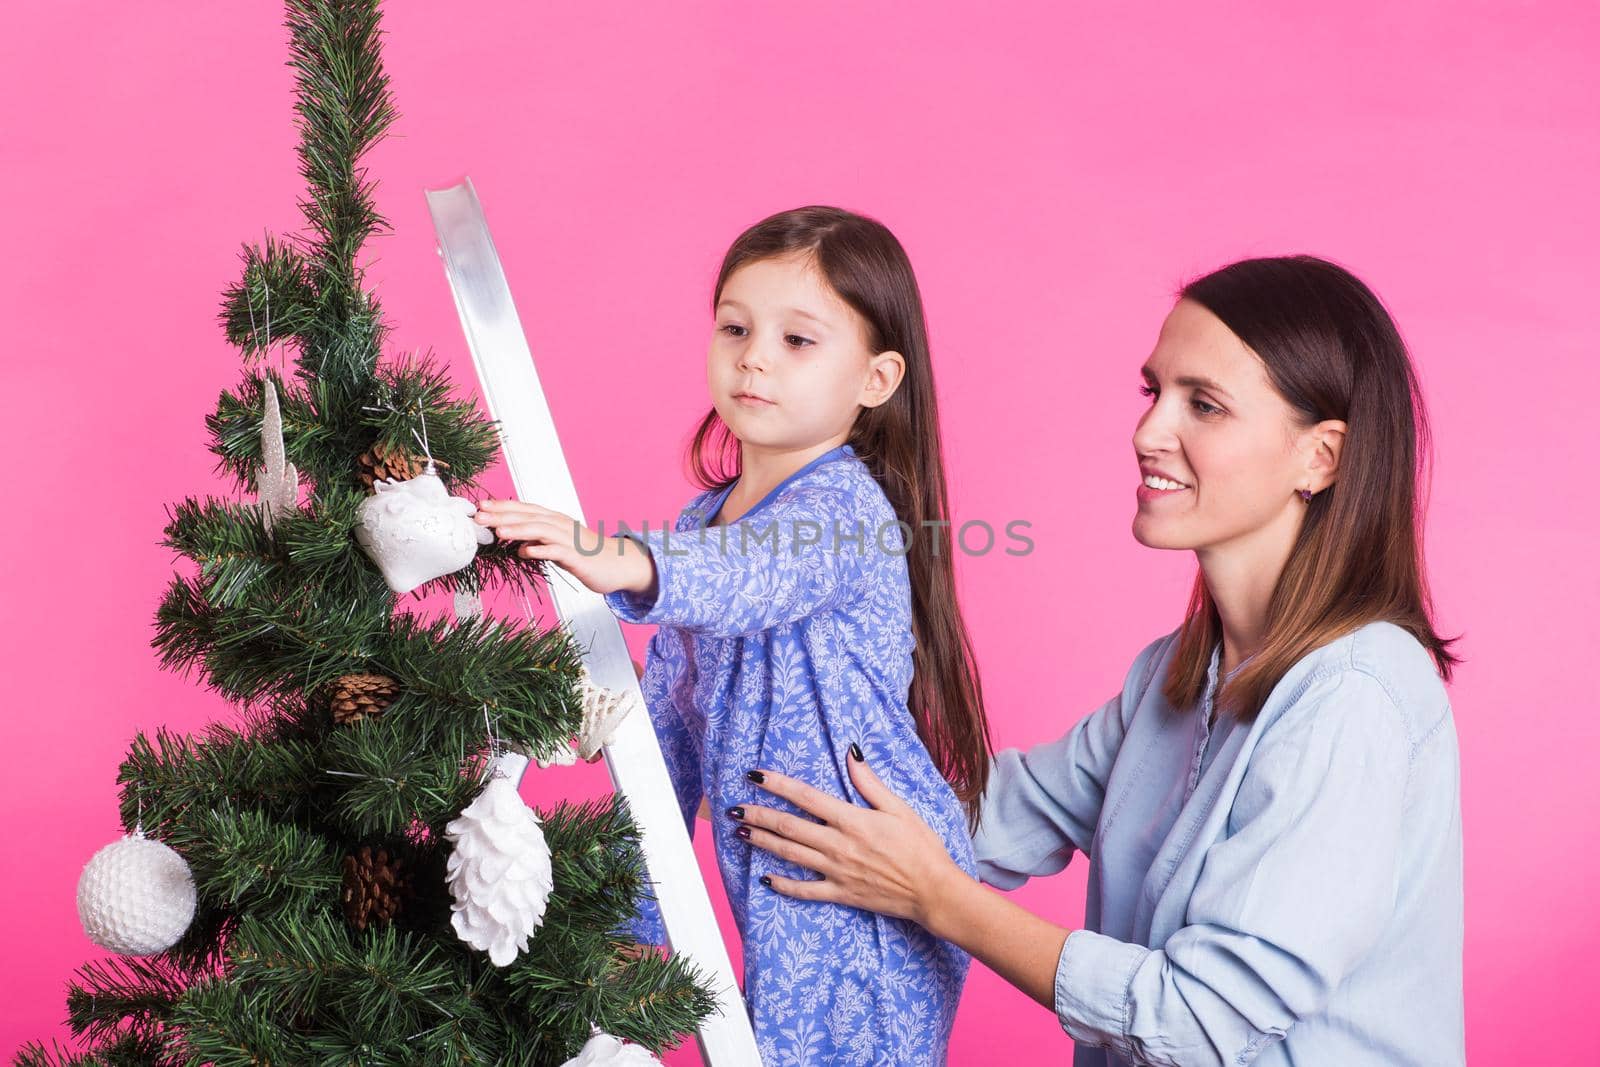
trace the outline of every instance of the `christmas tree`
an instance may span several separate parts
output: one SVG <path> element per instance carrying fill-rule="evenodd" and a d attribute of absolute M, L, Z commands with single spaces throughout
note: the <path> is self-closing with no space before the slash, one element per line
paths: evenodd
<path fill-rule="evenodd" d="M 427 619 L 419 602 L 396 600 L 418 577 L 395 578 L 376 517 L 385 490 L 426 487 L 453 522 L 471 524 L 459 499 L 496 457 L 495 429 L 427 358 L 383 358 L 387 329 L 358 259 L 365 241 L 387 229 L 360 161 L 396 118 L 381 60 L 376 0 L 289 0 L 288 15 L 307 234 L 245 247 L 241 280 L 224 293 L 221 325 L 246 362 L 246 376 L 205 421 L 220 471 L 237 482 L 238 498 L 189 498 L 171 509 L 164 542 L 185 559 L 157 611 L 154 644 L 165 668 L 195 673 L 238 709 L 199 736 L 137 734 L 119 773 L 122 826 L 137 833 L 102 851 L 125 850 L 79 887 L 99 910 L 84 925 L 122 954 L 81 967 L 69 985 L 68 1014 L 80 1051 L 29 1044 L 17 1064 L 564 1063 L 599 1029 L 658 1051 L 678 1041 L 715 1008 L 704 982 L 681 962 L 636 950 L 623 931 L 646 883 L 636 829 L 618 800 L 558 806 L 538 819 L 521 806 L 494 742 L 537 756 L 564 751 L 581 724 L 587 687 L 579 653 L 564 630 L 492 620 L 470 609 L 483 588 L 537 589 L 543 570 L 502 544 L 467 543 L 464 557 L 416 587 L 417 596 L 454 591 L 462 617 Z M 472 918 L 461 904 L 467 881 L 495 902 Z M 467 940 L 471 920 L 496 928 L 474 942 Z M 470 843 L 491 845 L 489 856 L 464 857 Z M 273 351 L 292 358 L 273 369 Z"/>

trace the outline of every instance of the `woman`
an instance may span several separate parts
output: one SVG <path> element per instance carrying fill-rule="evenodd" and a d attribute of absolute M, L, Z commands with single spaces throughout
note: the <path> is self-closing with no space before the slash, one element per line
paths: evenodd
<path fill-rule="evenodd" d="M 1462 868 L 1457 739 L 1444 686 L 1457 659 L 1433 627 L 1421 560 L 1416 485 L 1428 432 L 1414 372 L 1394 324 L 1371 290 L 1343 269 L 1310 256 L 1239 261 L 1185 287 L 1141 373 L 1152 402 L 1132 437 L 1142 476 L 1133 533 L 1145 546 L 1195 551 L 1200 567 L 1185 621 L 1138 654 L 1119 693 L 1056 741 L 995 756 L 974 842 L 981 880 L 1006 890 L 1062 868 L 1076 850 L 1091 857 L 1086 927 L 1072 932 L 1028 912 L 960 872 L 940 842 L 852 751 L 851 778 L 870 808 L 845 803 L 758 768 L 750 776 L 788 804 L 729 811 L 750 828 L 749 842 L 820 873 L 819 880 L 770 879 L 772 891 L 910 918 L 970 952 L 1055 1013 L 1077 1046 L 1075 1064 L 1462 1064 Z"/>

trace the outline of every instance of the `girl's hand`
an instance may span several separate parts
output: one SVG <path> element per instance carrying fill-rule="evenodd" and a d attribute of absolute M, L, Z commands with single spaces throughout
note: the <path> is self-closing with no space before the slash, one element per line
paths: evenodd
<path fill-rule="evenodd" d="M 534 504 L 513 500 L 488 500 L 478 503 L 474 520 L 493 529 L 498 539 L 525 541 L 517 553 L 524 558 L 548 560 L 571 574 L 591 590 L 604 595 L 619 590 L 643 594 L 654 588 L 656 570 L 648 552 L 632 539 L 617 537 L 604 538 L 568 516 Z"/>
<path fill-rule="evenodd" d="M 852 782 L 871 808 L 865 808 L 842 801 L 786 776 L 768 771 L 751 772 L 752 781 L 819 819 L 820 823 L 757 805 L 731 809 L 728 814 L 748 827 L 750 843 L 820 873 L 823 879 L 798 881 L 771 875 L 769 888 L 796 899 L 829 901 L 910 920 L 934 930 L 934 918 L 946 900 L 975 884 L 950 856 L 944 842 L 915 811 L 888 788 L 857 754 L 860 748 L 852 744 L 852 757 L 847 761 Z"/>

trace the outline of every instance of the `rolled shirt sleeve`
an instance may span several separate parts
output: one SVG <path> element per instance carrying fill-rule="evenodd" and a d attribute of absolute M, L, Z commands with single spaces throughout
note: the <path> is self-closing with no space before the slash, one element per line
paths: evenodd
<path fill-rule="evenodd" d="M 724 526 L 685 530 L 649 530 L 625 533 L 651 554 L 657 575 L 655 596 L 619 591 L 606 595 L 607 604 L 619 618 L 633 623 L 673 625 L 701 634 L 727 637 L 746 636 L 835 608 L 860 591 L 869 567 L 868 552 L 903 552 L 904 537 L 897 526 L 881 531 L 852 513 L 846 494 L 831 486 L 800 485 L 786 490 L 761 512 Z"/>
<path fill-rule="evenodd" d="M 1076 724 L 1064 737 L 1021 751 L 1014 748 L 995 753 L 980 810 L 980 822 L 973 839 L 978 875 L 983 882 L 1005 890 L 1015 889 L 1032 877 L 1056 873 L 1065 867 L 1076 850 L 1088 854 L 1105 794 L 1106 781 L 1124 734 L 1120 693 Z"/>
<path fill-rule="evenodd" d="M 1065 867 L 1076 850 L 1088 855 L 1103 805 L 1108 779 L 1126 734 L 1127 719 L 1141 697 L 1163 639 L 1145 646 L 1128 671 L 1122 691 L 1075 724 L 1063 737 L 1022 751 L 1010 748 L 994 755 L 989 781 L 980 806 L 980 821 L 973 840 L 979 878 L 984 882 L 1004 890 L 1016 889 L 1031 877 L 1056 873 Z"/>
<path fill-rule="evenodd" d="M 1393 910 L 1411 749 L 1399 711 L 1377 678 L 1354 668 L 1320 679 L 1264 733 L 1241 782 L 1229 819 L 1228 836 L 1209 848 L 1188 909 L 1187 924 L 1155 950 L 1085 930 L 1070 933 L 1058 961 L 1054 1005 L 1063 1028 L 1075 1041 L 1110 1048 L 1139 1065 L 1247 1064 L 1262 1047 L 1284 1036 L 1296 1020 L 1316 1011 L 1375 944 Z"/>

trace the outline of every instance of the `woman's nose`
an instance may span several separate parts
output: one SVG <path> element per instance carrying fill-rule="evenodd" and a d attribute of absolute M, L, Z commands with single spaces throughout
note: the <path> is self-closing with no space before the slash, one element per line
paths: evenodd
<path fill-rule="evenodd" d="M 1175 446 L 1176 439 L 1170 425 L 1170 420 L 1159 402 L 1149 408 L 1141 415 L 1132 438 L 1132 443 L 1137 455 L 1172 450 Z"/>

